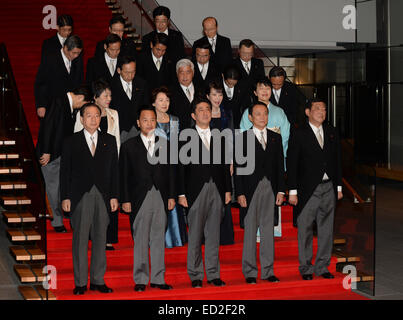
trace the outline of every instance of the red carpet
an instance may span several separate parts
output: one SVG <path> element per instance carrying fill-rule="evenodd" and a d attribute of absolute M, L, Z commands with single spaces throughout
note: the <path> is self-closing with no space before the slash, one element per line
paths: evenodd
<path fill-rule="evenodd" d="M 174 248 L 165 250 L 166 264 L 166 282 L 174 286 L 174 290 L 164 291 L 147 287 L 146 291 L 142 293 L 134 292 L 133 271 L 133 243 L 130 232 L 128 217 L 120 214 L 119 221 L 119 243 L 115 245 L 115 251 L 107 251 L 107 259 L 108 265 L 104 282 L 115 290 L 112 294 L 103 294 L 89 291 L 83 296 L 77 297 L 72 294 L 74 287 L 71 247 L 72 233 L 66 222 L 68 233 L 62 234 L 56 234 L 48 223 L 48 264 L 56 266 L 57 270 L 57 289 L 53 291 L 58 299 L 104 299 L 187 300 L 272 300 L 276 299 L 315 300 L 359 300 L 364 298 L 343 288 L 342 283 L 344 275 L 336 272 L 336 260 L 332 261 L 330 272 L 335 273 L 336 279 L 328 280 L 314 277 L 314 281 L 302 281 L 298 271 L 298 253 L 296 233 L 296 229 L 292 227 L 292 215 L 289 207 L 283 207 L 283 238 L 276 238 L 274 272 L 281 282 L 273 284 L 264 282 L 258 279 L 257 285 L 249 285 L 245 283 L 241 268 L 243 230 L 239 228 L 239 217 L 238 210 L 234 209 L 233 214 L 235 233 L 235 245 L 221 246 L 220 251 L 221 277 L 227 283 L 225 287 L 217 288 L 208 284 L 205 278 L 202 289 L 192 289 L 186 269 L 187 246 Z M 313 249 L 316 250 L 316 239 Z"/>

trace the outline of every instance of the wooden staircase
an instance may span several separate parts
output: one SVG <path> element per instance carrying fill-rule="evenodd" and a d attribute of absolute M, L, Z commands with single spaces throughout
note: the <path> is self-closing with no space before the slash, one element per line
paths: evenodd
<path fill-rule="evenodd" d="M 42 285 L 43 282 L 50 279 L 42 270 L 46 264 L 46 255 L 43 248 L 44 239 L 38 224 L 45 222 L 39 221 L 31 209 L 32 200 L 26 194 L 29 187 L 29 178 L 24 171 L 23 162 L 18 151 L 18 146 L 15 139 L 5 138 L 0 139 L 0 205 L 6 210 L 2 212 L 3 219 L 7 227 L 6 234 L 11 244 L 9 248 L 10 254 L 15 260 L 14 270 L 18 277 L 21 283 L 18 289 L 25 300 L 50 300 L 55 299 L 54 295 L 49 291 L 44 289 Z M 42 246 L 37 244 L 42 241 Z"/>

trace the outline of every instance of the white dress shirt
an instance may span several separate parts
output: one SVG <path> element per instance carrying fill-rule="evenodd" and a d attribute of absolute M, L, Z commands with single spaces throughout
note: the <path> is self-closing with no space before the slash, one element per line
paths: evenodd
<path fill-rule="evenodd" d="M 130 90 L 131 93 L 132 91 L 132 82 L 126 82 L 120 75 L 120 79 L 122 84 L 122 86 L 127 95 L 127 86 L 129 86 Z M 129 99 L 131 99 L 131 95 L 130 98 L 128 95 Z"/>
<path fill-rule="evenodd" d="M 68 101 L 69 99 L 69 104 L 71 112 L 72 115 L 73 113 L 73 103 L 72 98 L 70 94 L 71 93 L 67 93 Z"/>
<path fill-rule="evenodd" d="M 104 54 L 107 65 L 112 77 L 114 77 L 113 76 L 115 72 L 117 63 L 117 59 L 113 59 L 109 57 L 109 55 L 105 52 Z M 113 70 L 112 68 L 113 66 Z"/>
<path fill-rule="evenodd" d="M 192 82 L 188 87 L 185 86 L 181 84 L 180 85 L 186 96 L 187 96 L 186 88 L 187 90 L 188 88 L 191 96 L 190 102 L 193 101 L 194 95 L 194 87 Z"/>
<path fill-rule="evenodd" d="M 66 40 L 66 38 L 64 38 L 58 33 L 57 32 L 57 36 L 60 42 L 62 47 L 63 47 Z"/>
<path fill-rule="evenodd" d="M 234 87 L 231 88 L 227 86 L 226 82 L 223 79 L 223 82 L 224 88 L 228 98 L 231 100 L 233 98 L 234 88 Z"/>
<path fill-rule="evenodd" d="M 147 136 L 145 136 L 142 132 L 140 135 L 142 140 L 144 144 L 146 149 L 147 149 L 150 156 L 153 156 L 155 145 L 155 131 L 152 132 L 152 133 Z M 149 146 L 150 143 L 150 148 Z"/>
<path fill-rule="evenodd" d="M 166 28 L 166 30 L 162 32 L 158 31 L 156 32 L 159 33 L 163 33 L 167 35 L 168 37 L 168 28 Z"/>
<path fill-rule="evenodd" d="M 247 61 L 249 62 L 244 61 L 240 58 L 241 63 L 246 72 L 249 74 L 251 69 L 251 60 Z M 247 70 L 246 65 L 248 66 L 249 71 Z"/>
<path fill-rule="evenodd" d="M 275 98 L 275 99 L 277 102 L 278 104 L 279 102 L 279 101 L 281 93 L 282 88 L 281 88 L 277 90 L 273 89 L 272 92 L 273 90 L 273 94 Z"/>
<path fill-rule="evenodd" d="M 84 133 L 86 141 L 90 151 L 91 152 L 92 141 L 94 141 L 95 147 L 97 146 L 98 132 L 98 130 L 95 131 L 92 136 L 86 129 L 84 129 Z M 93 137 L 93 139 L 90 138 Z"/>
<path fill-rule="evenodd" d="M 208 62 L 203 65 L 199 63 L 197 63 L 199 70 L 203 79 L 205 79 L 208 71 L 209 63 L 210 62 Z"/>
<path fill-rule="evenodd" d="M 266 128 L 262 130 L 260 130 L 254 126 L 253 127 L 253 131 L 259 142 L 262 144 L 261 138 L 261 134 L 263 131 L 263 135 L 264 141 L 266 144 L 267 147 L 267 132 Z"/>
<path fill-rule="evenodd" d="M 215 53 L 215 51 L 217 43 L 217 35 L 216 35 L 212 38 L 208 38 L 207 36 L 207 38 L 209 42 L 212 47 L 213 52 Z M 214 41 L 214 47 L 213 44 L 213 39 Z"/>
<path fill-rule="evenodd" d="M 163 56 L 159 57 L 161 58 L 156 58 L 152 52 L 151 55 L 152 53 L 152 58 L 155 65 L 157 65 L 157 60 L 160 60 L 160 68 L 161 68 Z"/>
<path fill-rule="evenodd" d="M 196 125 L 195 126 L 195 127 L 200 137 L 203 142 L 203 143 L 207 143 L 210 144 L 211 135 L 211 131 L 209 127 L 205 129 L 202 129 Z"/>
<path fill-rule="evenodd" d="M 66 56 L 64 53 L 63 48 L 61 50 L 62 57 L 67 71 L 69 73 L 70 73 L 71 67 L 71 62 Z"/>

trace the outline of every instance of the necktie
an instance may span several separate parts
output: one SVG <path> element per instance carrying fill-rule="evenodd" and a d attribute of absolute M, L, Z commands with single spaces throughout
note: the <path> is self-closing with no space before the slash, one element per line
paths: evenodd
<path fill-rule="evenodd" d="M 186 88 L 186 93 L 187 97 L 190 102 L 192 101 L 191 96 L 191 94 L 189 88 Z"/>
<path fill-rule="evenodd" d="M 204 64 L 202 65 L 201 74 L 201 75 L 204 80 L 206 76 L 205 73 L 205 65 Z"/>
<path fill-rule="evenodd" d="M 202 139 L 203 143 L 207 149 L 208 150 L 210 150 L 210 147 L 209 142 L 207 138 L 207 130 L 203 130 L 201 131 Z"/>
<path fill-rule="evenodd" d="M 232 99 L 232 95 L 231 88 L 227 88 L 226 91 L 227 96 L 230 101 Z"/>
<path fill-rule="evenodd" d="M 132 92 L 129 84 L 127 82 L 126 84 L 126 89 L 125 91 L 129 99 L 131 100 Z"/>
<path fill-rule="evenodd" d="M 323 145 L 324 145 L 322 136 L 319 129 L 317 129 L 316 132 L 316 136 L 319 144 L 322 149 L 323 149 Z"/>
<path fill-rule="evenodd" d="M 274 95 L 277 102 L 278 104 L 279 102 L 279 96 L 277 91 L 275 89 L 274 91 Z"/>
<path fill-rule="evenodd" d="M 160 59 L 157 59 L 156 63 L 156 67 L 159 72 L 161 64 L 161 63 Z"/>
<path fill-rule="evenodd" d="M 248 64 L 246 61 L 245 65 L 245 69 L 248 75 L 250 73 L 250 69 Z"/>
<path fill-rule="evenodd" d="M 216 46 L 215 41 L 215 40 L 213 37 L 211 44 L 213 53 L 214 52 L 215 53 Z"/>
<path fill-rule="evenodd" d="M 70 60 L 66 60 L 66 68 L 68 73 L 70 73 L 71 67 L 71 61 Z"/>
<path fill-rule="evenodd" d="M 152 141 L 150 140 L 148 140 L 148 145 L 147 150 L 150 155 L 151 155 L 151 147 Z"/>
<path fill-rule="evenodd" d="M 109 67 L 111 75 L 113 76 L 115 72 L 115 60 L 110 60 Z"/>
<path fill-rule="evenodd" d="M 261 133 L 261 138 L 260 140 L 262 141 L 260 141 L 264 150 L 266 150 L 266 143 L 264 137 L 264 133 L 263 131 L 259 132 Z"/>
<path fill-rule="evenodd" d="M 91 145 L 91 153 L 94 158 L 95 153 L 96 145 L 95 147 L 94 138 L 92 135 L 90 138 L 92 142 Z"/>

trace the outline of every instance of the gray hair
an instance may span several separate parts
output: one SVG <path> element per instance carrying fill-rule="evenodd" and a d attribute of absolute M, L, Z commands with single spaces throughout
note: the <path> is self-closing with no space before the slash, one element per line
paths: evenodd
<path fill-rule="evenodd" d="M 177 74 L 180 68 L 190 66 L 193 72 L 194 72 L 194 65 L 192 61 L 188 59 L 184 58 L 180 60 L 179 60 L 176 65 L 176 72 Z"/>

